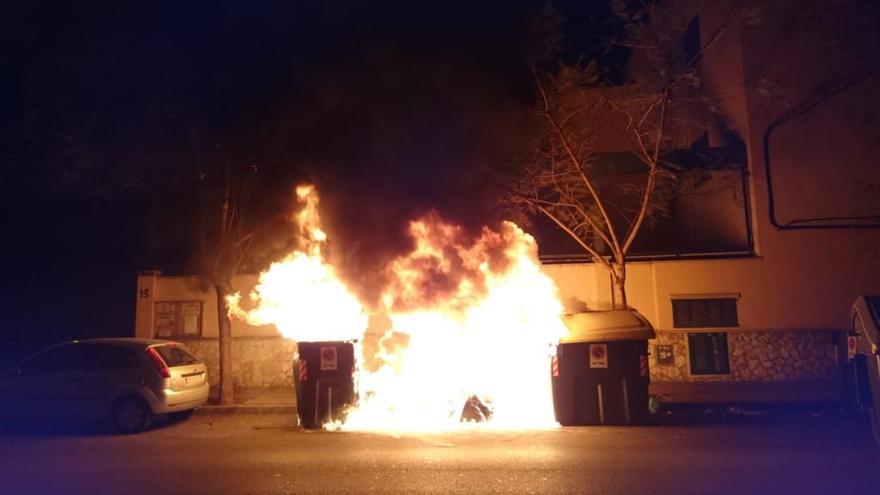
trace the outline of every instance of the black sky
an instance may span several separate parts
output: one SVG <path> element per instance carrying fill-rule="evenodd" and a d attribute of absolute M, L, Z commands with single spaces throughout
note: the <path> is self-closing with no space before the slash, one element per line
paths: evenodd
<path fill-rule="evenodd" d="M 198 2 L 100 1 L 72 2 L 33 0 L 7 3 L 0 25 L 0 51 L 8 77 L 0 78 L 2 167 L 7 189 L 4 210 L 10 241 L 4 248 L 6 258 L 16 260 L 3 294 L 20 292 L 19 283 L 75 266 L 79 272 L 112 272 L 131 277 L 134 270 L 168 262 L 151 258 L 146 237 L 157 233 L 146 214 L 152 191 L 143 185 L 162 177 L 196 177 L 194 146 L 258 168 L 272 178 L 271 194 L 288 194 L 295 180 L 317 181 L 324 199 L 324 217 L 335 240 L 337 258 L 351 274 L 366 272 L 406 245 L 405 222 L 430 208 L 463 225 L 478 226 L 499 219 L 489 171 L 514 153 L 529 125 L 532 86 L 523 51 L 525 25 L 545 4 L 535 0 L 471 2 L 353 1 Z M 604 2 L 557 1 L 566 18 L 566 56 L 571 59 L 596 47 L 594 32 L 604 15 Z"/>

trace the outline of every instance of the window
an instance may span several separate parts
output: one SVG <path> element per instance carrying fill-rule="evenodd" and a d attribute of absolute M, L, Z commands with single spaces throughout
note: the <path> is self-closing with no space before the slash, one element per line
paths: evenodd
<path fill-rule="evenodd" d="M 739 325 L 737 313 L 736 298 L 696 298 L 692 299 L 672 299 L 673 313 L 673 326 L 679 328 L 735 327 Z"/>
<path fill-rule="evenodd" d="M 880 296 L 865 296 L 867 305 L 871 313 L 872 318 L 875 326 L 880 327 Z"/>
<path fill-rule="evenodd" d="M 83 371 L 85 368 L 85 349 L 81 346 L 73 344 L 54 348 L 35 356 L 21 367 L 21 371 L 22 375 L 34 375 Z"/>
<path fill-rule="evenodd" d="M 201 335 L 202 313 L 202 303 L 198 301 L 164 301 L 155 303 L 155 321 L 154 336 L 163 338 L 172 337 L 196 337 Z"/>
<path fill-rule="evenodd" d="M 683 41 L 684 64 L 690 64 L 697 62 L 702 55 L 701 51 L 702 47 L 701 46 L 699 22 L 699 16 L 695 16 L 688 25 L 682 41 Z"/>
<path fill-rule="evenodd" d="M 727 333 L 720 332 L 718 333 L 688 333 L 688 339 L 691 374 L 699 375 L 730 374 L 727 341 Z"/>
<path fill-rule="evenodd" d="M 105 370 L 122 369 L 136 367 L 138 363 L 137 357 L 134 351 L 128 348 L 111 346 L 91 346 L 89 355 L 93 370 Z"/>
<path fill-rule="evenodd" d="M 154 347 L 161 356 L 168 367 L 184 366 L 199 363 L 198 359 L 181 347 L 169 345 L 162 345 Z"/>
<path fill-rule="evenodd" d="M 678 328 L 723 328 L 739 326 L 736 297 L 704 297 L 702 298 L 680 298 L 672 300 L 673 318 L 673 327 Z M 692 375 L 707 375 L 730 374 L 727 332 L 722 332 L 687 333 L 690 370 Z"/>
<path fill-rule="evenodd" d="M 630 251 L 632 259 L 669 259 L 674 257 L 741 256 L 753 256 L 751 217 L 749 210 L 749 191 L 747 171 L 747 156 L 744 143 L 733 141 L 731 145 L 719 147 L 690 146 L 686 149 L 673 149 L 662 153 L 662 159 L 686 170 L 689 176 L 696 179 L 690 186 L 680 191 L 670 205 L 673 214 L 656 218 L 649 224 L 644 225 Z M 541 260 L 549 263 L 589 262 L 582 248 L 553 222 L 540 215 L 534 217 L 531 231 L 538 241 Z M 592 165 L 620 179 L 626 190 L 643 184 L 647 177 L 643 165 L 629 151 L 597 154 Z M 638 208 L 637 197 L 628 193 L 615 194 L 614 199 L 621 209 Z M 601 254 L 609 254 L 600 239 L 593 247 Z"/>

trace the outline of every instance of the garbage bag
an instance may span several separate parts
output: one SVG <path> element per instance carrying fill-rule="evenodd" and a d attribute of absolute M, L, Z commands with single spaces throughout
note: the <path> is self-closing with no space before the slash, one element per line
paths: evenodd
<path fill-rule="evenodd" d="M 462 422 L 484 422 L 490 419 L 493 413 L 492 409 L 488 406 L 476 395 L 472 395 L 467 398 L 462 409 L 460 420 Z"/>

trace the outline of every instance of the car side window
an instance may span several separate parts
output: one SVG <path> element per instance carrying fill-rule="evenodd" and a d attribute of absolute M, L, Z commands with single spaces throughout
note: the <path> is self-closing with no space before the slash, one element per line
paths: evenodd
<path fill-rule="evenodd" d="M 81 371 L 86 368 L 85 355 L 85 350 L 82 346 L 74 345 L 67 345 L 54 348 L 37 355 L 20 367 L 21 375 L 36 375 L 54 373 Z"/>
<path fill-rule="evenodd" d="M 89 357 L 93 370 L 101 370 L 124 369 L 138 366 L 137 356 L 133 350 L 123 347 L 104 345 L 99 346 L 92 346 L 90 350 Z"/>

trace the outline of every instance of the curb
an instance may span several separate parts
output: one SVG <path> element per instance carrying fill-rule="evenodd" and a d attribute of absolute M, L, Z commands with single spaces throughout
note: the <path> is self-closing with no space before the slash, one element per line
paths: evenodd
<path fill-rule="evenodd" d="M 296 406 L 286 405 L 203 405 L 196 409 L 195 415 L 212 415 L 235 414 L 296 414 L 297 411 Z"/>

